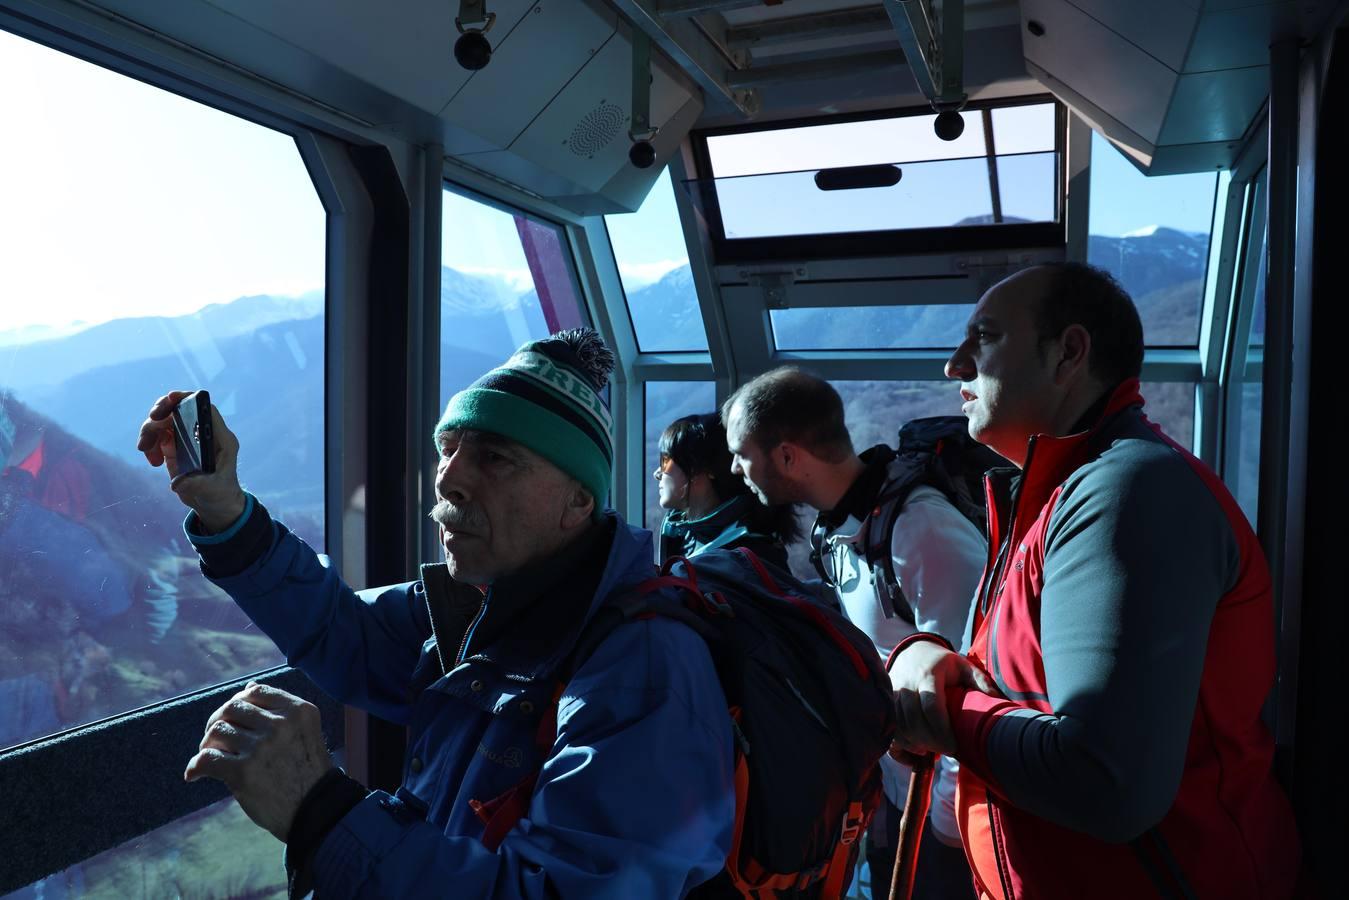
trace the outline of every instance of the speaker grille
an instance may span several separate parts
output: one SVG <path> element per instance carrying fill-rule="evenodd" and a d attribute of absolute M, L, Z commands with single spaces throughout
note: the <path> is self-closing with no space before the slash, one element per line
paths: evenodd
<path fill-rule="evenodd" d="M 627 125 L 627 114 L 622 108 L 602 99 L 598 106 L 584 117 L 574 128 L 566 143 L 571 152 L 579 157 L 591 158 L 613 140 Z"/>

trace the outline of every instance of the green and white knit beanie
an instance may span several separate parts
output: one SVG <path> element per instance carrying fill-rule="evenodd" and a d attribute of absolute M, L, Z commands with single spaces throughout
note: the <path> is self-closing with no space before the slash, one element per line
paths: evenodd
<path fill-rule="evenodd" d="M 613 354 L 593 329 L 581 328 L 559 332 L 546 339 L 525 344 L 506 361 L 451 398 L 434 434 L 450 429 L 478 430 L 501 435 L 533 450 L 582 483 L 602 506 L 609 492 L 614 454 L 613 419 L 599 392 L 606 386 L 615 362 Z"/>

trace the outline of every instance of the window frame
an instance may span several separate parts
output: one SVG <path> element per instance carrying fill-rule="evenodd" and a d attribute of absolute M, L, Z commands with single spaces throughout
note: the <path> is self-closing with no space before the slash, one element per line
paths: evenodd
<path fill-rule="evenodd" d="M 715 191 L 709 191 L 703 210 L 708 226 L 714 258 L 718 265 L 780 261 L 807 258 L 845 259 L 858 257 L 885 256 L 926 251 L 935 246 L 954 253 L 986 250 L 1029 249 L 1063 247 L 1066 240 L 1067 108 L 1049 93 L 967 103 L 963 111 L 974 112 L 1053 102 L 1055 113 L 1055 151 L 1058 159 L 1054 223 L 1016 223 L 751 238 L 727 238 Z M 932 115 L 930 107 L 902 107 L 890 109 L 699 130 L 689 134 L 695 180 L 711 181 L 713 169 L 707 143 L 708 137 L 780 130 L 796 127 Z"/>
<path fill-rule="evenodd" d="M 305 98 L 285 94 L 253 77 L 144 35 L 131 25 L 82 10 L 61 14 L 44 10 L 34 19 L 0 8 L 0 28 L 68 56 L 292 137 L 325 211 L 325 547 L 332 562 L 355 587 L 382 566 L 370 557 L 364 534 L 378 534 L 405 571 L 407 516 L 352 506 L 352 487 L 369 487 L 372 476 L 396 483 L 399 495 L 405 490 L 406 448 L 369 435 L 389 424 L 371 420 L 387 407 L 398 434 L 408 431 L 405 410 L 381 401 L 385 390 L 365 377 L 367 370 L 400 380 L 374 358 L 370 323 L 388 317 L 390 292 L 381 291 L 377 308 L 371 287 L 383 273 L 402 271 L 401 323 L 419 310 L 425 297 L 420 249 L 410 239 L 408 201 L 389 209 L 389 178 L 398 179 L 390 151 L 416 157 L 416 148 L 391 146 L 388 138 Z M 378 747 L 380 729 L 373 718 L 332 701 L 297 670 L 279 666 L 0 751 L 0 787 L 11 800 L 0 809 L 0 831 L 11 836 L 10 861 L 0 878 L 0 895 L 23 888 L 225 798 L 229 792 L 218 782 L 183 783 L 181 770 L 196 749 L 209 714 L 251 680 L 280 687 L 319 706 L 329 748 L 347 750 L 347 769 L 370 784 L 390 768 Z M 409 354 L 387 354 L 405 380 Z M 401 219 L 401 233 L 390 237 L 377 225 Z M 365 532 L 345 527 L 353 514 L 366 520 Z M 418 195 L 412 205 L 422 207 L 428 198 Z M 127 803 L 127 797 L 145 798 L 145 803 Z"/>

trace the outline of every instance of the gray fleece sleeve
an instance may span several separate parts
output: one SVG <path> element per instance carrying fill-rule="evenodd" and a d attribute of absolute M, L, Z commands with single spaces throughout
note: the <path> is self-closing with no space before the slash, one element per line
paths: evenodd
<path fill-rule="evenodd" d="M 1040 639 L 1052 716 L 1024 708 L 1005 714 L 988 731 L 987 762 L 1002 791 L 1014 804 L 1058 824 L 1109 841 L 1128 841 L 1155 825 L 1170 808 L 1179 787 L 1202 674 L 1209 631 L 1218 600 L 1230 588 L 1239 566 L 1237 543 L 1219 503 L 1187 461 L 1163 445 L 1133 440 L 1117 445 L 1066 483 L 1046 529 Z"/>

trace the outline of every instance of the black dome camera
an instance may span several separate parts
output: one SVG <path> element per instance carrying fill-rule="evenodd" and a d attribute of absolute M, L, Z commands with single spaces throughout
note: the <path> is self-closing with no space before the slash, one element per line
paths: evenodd
<path fill-rule="evenodd" d="M 456 60 L 460 66 L 467 70 L 474 71 L 480 70 L 487 66 L 490 61 L 492 50 L 489 41 L 481 31 L 465 30 L 454 44 L 453 53 Z"/>
<path fill-rule="evenodd" d="M 656 157 L 655 147 L 647 140 L 638 140 L 631 145 L 628 155 L 631 163 L 639 169 L 649 168 L 654 164 Z"/>
<path fill-rule="evenodd" d="M 936 117 L 933 125 L 936 136 L 944 141 L 955 141 L 962 135 L 964 128 L 963 118 L 957 110 L 947 110 L 939 113 Z"/>

